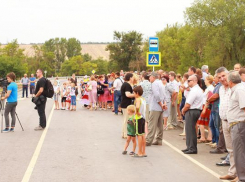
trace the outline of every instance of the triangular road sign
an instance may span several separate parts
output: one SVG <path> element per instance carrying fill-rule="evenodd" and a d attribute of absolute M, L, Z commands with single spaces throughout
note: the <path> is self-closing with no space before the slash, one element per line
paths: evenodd
<path fill-rule="evenodd" d="M 154 54 L 151 58 L 152 59 L 148 62 L 153 63 L 158 63 L 158 61 L 156 57 L 155 56 Z"/>

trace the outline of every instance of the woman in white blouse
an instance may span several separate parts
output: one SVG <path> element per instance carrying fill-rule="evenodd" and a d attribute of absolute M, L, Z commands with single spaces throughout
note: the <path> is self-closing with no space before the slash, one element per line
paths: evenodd
<path fill-rule="evenodd" d="M 211 111 L 206 105 L 205 107 L 206 101 L 209 97 L 210 98 L 213 92 L 214 88 L 214 86 L 212 85 L 214 77 L 212 75 L 208 75 L 205 79 L 205 84 L 207 88 L 206 88 L 204 93 L 203 94 L 203 110 L 197 122 L 197 126 L 198 124 L 201 132 L 201 137 L 198 141 L 198 143 L 204 143 L 212 141 L 212 135 L 211 131 L 209 127 L 209 123 Z M 208 129 L 208 136 L 206 140 L 205 136 L 205 127 L 209 128 Z"/>

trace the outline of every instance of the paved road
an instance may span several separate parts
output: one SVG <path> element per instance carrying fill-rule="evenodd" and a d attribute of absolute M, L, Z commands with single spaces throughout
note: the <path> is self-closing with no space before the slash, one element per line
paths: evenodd
<path fill-rule="evenodd" d="M 199 155 L 191 155 L 187 158 L 179 150 L 185 148 L 185 141 L 178 135 L 182 130 L 164 131 L 164 142 L 163 146 L 152 146 L 146 148 L 148 158 L 134 158 L 127 155 L 125 156 L 121 154 L 125 140 L 121 138 L 121 127 L 122 115 L 115 116 L 111 111 L 89 111 L 80 105 L 76 112 L 65 111 L 57 110 L 53 111 L 53 100 L 48 100 L 46 109 L 47 117 L 50 117 L 50 124 L 45 133 L 33 130 L 38 124 L 38 115 L 30 98 L 20 100 L 17 107 L 17 112 L 25 130 L 26 131 L 22 131 L 18 122 L 14 133 L 6 133 L 0 134 L 0 182 L 21 182 L 24 176 L 32 182 L 97 182 L 118 182 L 125 181 L 160 182 L 184 181 L 213 182 L 220 181 L 217 176 L 227 174 L 227 167 L 216 167 L 214 162 L 220 162 L 219 158 L 224 155 L 212 155 L 208 153 L 210 148 L 204 144 L 199 145 Z M 43 140 L 43 144 L 37 147 L 38 143 Z M 36 164 L 33 156 L 34 152 L 36 155 Z M 33 171 L 27 166 L 33 166 Z M 36 152 L 38 147 L 41 153 Z"/>

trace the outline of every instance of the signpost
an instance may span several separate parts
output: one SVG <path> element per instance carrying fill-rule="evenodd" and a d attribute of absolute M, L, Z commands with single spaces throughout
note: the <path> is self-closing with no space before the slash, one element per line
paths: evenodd
<path fill-rule="evenodd" d="M 149 40 L 149 52 L 158 52 L 159 50 L 159 39 L 156 37 L 150 37 Z"/>
<path fill-rule="evenodd" d="M 155 65 L 157 67 L 161 66 L 161 53 L 157 51 L 159 51 L 159 38 L 157 37 L 150 37 L 149 40 L 149 52 L 147 52 L 146 65 L 148 66 L 152 66 L 153 68 L 153 72 L 154 70 Z"/>
<path fill-rule="evenodd" d="M 161 58 L 160 60 L 161 56 L 161 53 L 159 52 L 147 52 L 147 66 L 151 66 L 153 67 L 153 71 L 154 71 L 154 67 L 160 67 L 161 65 Z"/>
<path fill-rule="evenodd" d="M 47 71 L 45 69 L 44 74 L 45 72 L 45 77 L 46 79 L 46 75 Z"/>

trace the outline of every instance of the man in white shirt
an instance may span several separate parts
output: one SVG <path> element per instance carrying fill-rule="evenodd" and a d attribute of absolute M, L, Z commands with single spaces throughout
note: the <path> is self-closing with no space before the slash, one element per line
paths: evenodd
<path fill-rule="evenodd" d="M 239 72 L 241 78 L 241 82 L 245 87 L 245 68 L 241 68 Z"/>
<path fill-rule="evenodd" d="M 193 75 L 188 78 L 188 83 L 191 88 L 190 92 L 186 100 L 186 102 L 184 108 L 182 109 L 182 113 L 185 117 L 186 142 L 186 144 L 187 148 L 181 151 L 187 154 L 197 154 L 197 140 L 196 125 L 197 121 L 200 116 L 202 108 L 203 102 L 203 92 L 202 90 L 199 86 L 197 82 L 198 82 L 197 76 Z"/>
<path fill-rule="evenodd" d="M 245 96 L 245 87 L 241 82 L 241 78 L 238 72 L 236 71 L 230 71 L 229 74 L 228 79 L 228 83 L 231 90 L 230 100 L 228 108 L 227 117 L 229 125 L 229 128 L 231 132 L 232 144 L 232 146 L 234 154 L 234 159 L 238 178 L 237 181 L 241 182 L 245 182 Z"/>
<path fill-rule="evenodd" d="M 118 107 L 121 102 L 121 87 L 123 83 L 123 81 L 120 77 L 120 73 L 118 72 L 116 73 L 115 74 L 115 78 L 116 78 L 113 84 L 113 87 L 110 89 L 114 89 L 114 110 L 116 115 L 118 115 Z"/>
<path fill-rule="evenodd" d="M 229 129 L 229 125 L 227 117 L 228 108 L 230 100 L 229 98 L 231 93 L 231 91 L 228 86 L 228 79 L 227 81 L 229 71 L 224 67 L 221 67 L 216 70 L 217 77 L 222 85 L 219 90 L 219 96 L 220 100 L 219 107 L 219 115 L 222 121 L 222 127 L 225 140 L 226 147 L 228 151 L 230 156 L 229 161 L 230 159 L 230 166 L 228 170 L 228 174 L 220 177 L 221 180 L 234 180 L 236 177 L 236 169 L 234 159 L 234 152 L 232 148 L 232 144 L 231 133 Z"/>
<path fill-rule="evenodd" d="M 24 74 L 24 76 L 21 80 L 23 90 L 22 91 L 22 98 L 24 98 L 24 94 L 26 91 L 26 98 L 28 98 L 28 91 L 29 77 L 28 79 L 27 74 Z"/>
<path fill-rule="evenodd" d="M 169 84 L 174 90 L 171 97 L 171 104 L 170 111 L 170 115 L 168 119 L 168 129 L 174 129 L 177 125 L 177 102 L 179 90 L 179 85 L 177 81 L 175 80 L 176 76 L 176 74 L 172 71 L 170 72 L 169 73 Z"/>

